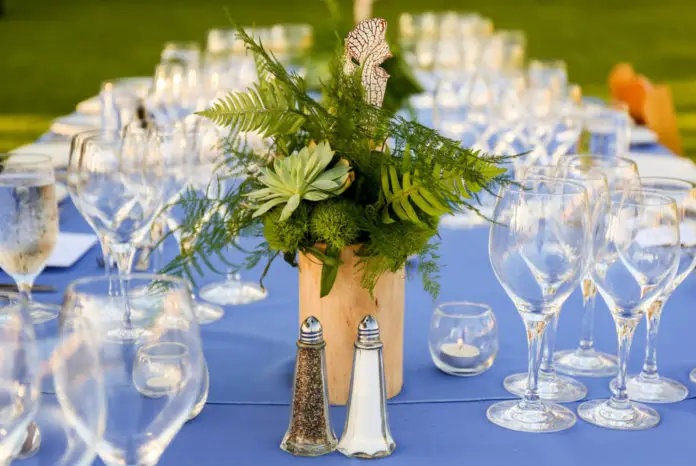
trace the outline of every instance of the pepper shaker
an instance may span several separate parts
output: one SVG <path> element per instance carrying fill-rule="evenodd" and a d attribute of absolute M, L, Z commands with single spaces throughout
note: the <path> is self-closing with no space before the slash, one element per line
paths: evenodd
<path fill-rule="evenodd" d="M 294 379 L 291 417 L 288 429 L 280 445 L 281 449 L 297 456 L 319 456 L 335 451 L 337 444 L 337 439 L 330 423 L 327 380 L 325 348 L 326 344 L 323 338 L 323 331 L 319 320 L 310 315 L 302 324 L 299 339 L 297 343 L 297 352 Z"/>
<path fill-rule="evenodd" d="M 361 320 L 358 329 L 358 336 L 355 344 L 353 365 L 345 428 L 337 449 L 347 457 L 368 458 L 376 458 L 388 456 L 393 452 L 396 446 L 390 432 L 386 407 L 386 388 L 381 340 L 378 322 L 369 314 Z"/>

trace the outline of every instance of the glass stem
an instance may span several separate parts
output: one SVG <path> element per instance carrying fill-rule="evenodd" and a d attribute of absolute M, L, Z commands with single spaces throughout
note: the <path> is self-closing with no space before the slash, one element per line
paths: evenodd
<path fill-rule="evenodd" d="M 579 350 L 584 351 L 590 351 L 594 349 L 594 343 L 593 339 L 594 329 L 595 303 L 596 304 L 597 289 L 594 283 L 591 279 L 587 278 L 582 281 L 583 315 L 581 325 L 581 332 L 579 344 Z"/>
<path fill-rule="evenodd" d="M 32 296 L 31 292 L 33 285 L 33 280 L 27 281 L 22 280 L 17 282 L 17 287 L 20 295 L 25 299 L 27 303 L 32 303 Z"/>
<path fill-rule="evenodd" d="M 653 302 L 647 310 L 646 315 L 647 340 L 645 358 L 642 370 L 640 376 L 644 378 L 655 379 L 659 378 L 657 363 L 657 348 L 658 334 L 662 310 L 664 305 L 669 296 L 662 296 Z"/>
<path fill-rule="evenodd" d="M 121 295 L 124 299 L 124 305 L 125 307 L 123 320 L 125 329 L 132 329 L 132 319 L 130 307 L 130 302 L 128 298 L 128 286 L 127 281 L 123 278 L 131 273 L 132 268 L 135 255 L 135 249 L 131 243 L 120 243 L 111 245 L 111 250 L 117 263 L 118 271 L 119 284 Z"/>
<path fill-rule="evenodd" d="M 635 331 L 640 319 L 635 317 L 628 318 L 619 316 L 615 313 L 612 313 L 616 326 L 618 341 L 618 373 L 616 379 L 616 389 L 609 401 L 610 406 L 617 409 L 628 409 L 630 406 L 626 386 L 626 376 L 628 359 L 630 352 L 630 348 Z"/>
<path fill-rule="evenodd" d="M 527 388 L 523 397 L 522 403 L 527 407 L 540 406 L 541 402 L 538 392 L 538 381 L 542 341 L 545 329 L 549 321 L 550 316 L 537 313 L 521 313 L 527 333 L 528 345 L 528 379 Z"/>
<path fill-rule="evenodd" d="M 555 313 L 548 322 L 544 335 L 543 341 L 542 356 L 540 366 L 540 375 L 545 378 L 554 377 L 555 373 L 553 362 L 553 356 L 555 348 L 555 342 L 558 324 L 558 313 Z"/>

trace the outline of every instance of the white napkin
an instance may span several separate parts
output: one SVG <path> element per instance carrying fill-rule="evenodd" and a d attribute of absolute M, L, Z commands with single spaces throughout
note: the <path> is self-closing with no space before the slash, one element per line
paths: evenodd
<path fill-rule="evenodd" d="M 642 176 L 653 176 L 672 177 L 684 179 L 691 181 L 696 181 L 696 165 L 688 159 L 673 155 L 658 155 L 634 152 L 630 152 L 627 157 L 635 161 L 638 167 L 639 174 Z"/>
<path fill-rule="evenodd" d="M 49 267 L 58 267 L 65 268 L 70 267 L 75 263 L 88 251 L 97 243 L 97 237 L 91 234 L 69 233 L 60 232 L 58 236 L 56 245 L 52 254 L 49 258 L 47 265 Z"/>
<path fill-rule="evenodd" d="M 50 156 L 53 162 L 54 168 L 63 168 L 67 167 L 69 159 L 70 141 L 54 141 L 52 142 L 44 142 L 27 144 L 12 150 L 11 153 L 24 154 L 34 154 Z"/>

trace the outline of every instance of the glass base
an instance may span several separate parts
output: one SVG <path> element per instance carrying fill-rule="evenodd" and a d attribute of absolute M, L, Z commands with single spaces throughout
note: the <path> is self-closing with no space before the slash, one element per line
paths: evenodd
<path fill-rule="evenodd" d="M 627 389 L 629 398 L 635 401 L 647 403 L 675 403 L 684 400 L 688 395 L 688 389 L 682 384 L 674 380 L 658 376 L 654 378 L 649 378 L 639 374 L 627 377 Z M 611 391 L 616 393 L 616 378 L 610 382 Z"/>
<path fill-rule="evenodd" d="M 592 424 L 602 427 L 619 430 L 641 430 L 650 428 L 656 426 L 660 420 L 659 414 L 653 409 L 644 404 L 638 403 L 628 402 L 624 408 L 619 408 L 612 406 L 610 400 L 593 400 L 581 404 L 578 408 L 578 415 L 584 420 Z"/>
<path fill-rule="evenodd" d="M 222 307 L 215 305 L 201 302 L 196 300 L 194 301 L 193 310 L 199 324 L 202 325 L 207 325 L 217 321 L 224 316 L 224 310 Z"/>
<path fill-rule="evenodd" d="M 268 294 L 266 290 L 262 290 L 259 286 L 253 283 L 233 280 L 228 280 L 211 284 L 205 286 L 200 290 L 199 295 L 204 300 L 215 304 L 224 305 L 239 305 L 248 304 L 262 300 L 266 298 Z"/>
<path fill-rule="evenodd" d="M 586 350 L 576 349 L 556 353 L 554 357 L 554 368 L 558 372 L 572 376 L 593 377 L 611 377 L 617 375 L 618 367 L 616 357 L 605 353 L 599 352 L 594 349 Z"/>
<path fill-rule="evenodd" d="M 499 426 L 507 429 L 524 432 L 547 433 L 562 431 L 572 427 L 576 421 L 576 416 L 572 411 L 558 404 L 543 402 L 533 406 L 526 405 L 525 400 L 510 400 L 492 404 L 487 411 L 487 416 L 490 421 Z"/>
<path fill-rule="evenodd" d="M 565 403 L 578 401 L 584 398 L 587 394 L 587 388 L 580 382 L 569 377 L 563 376 L 556 374 L 550 376 L 540 372 L 538 384 L 538 393 L 540 398 L 546 401 L 551 401 Z M 523 397 L 527 388 L 528 374 L 519 373 L 506 377 L 504 381 L 504 386 L 507 391 L 517 396 Z"/>
<path fill-rule="evenodd" d="M 690 380 L 694 383 L 696 383 L 696 369 L 693 369 L 690 373 Z"/>
<path fill-rule="evenodd" d="M 56 305 L 48 304 L 43 304 L 38 302 L 32 301 L 29 306 L 29 311 L 32 321 L 34 325 L 38 325 L 57 318 L 60 312 L 60 306 Z"/>

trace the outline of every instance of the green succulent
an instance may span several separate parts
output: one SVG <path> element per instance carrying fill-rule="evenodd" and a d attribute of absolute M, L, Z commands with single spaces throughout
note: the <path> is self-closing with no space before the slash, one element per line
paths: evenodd
<path fill-rule="evenodd" d="M 333 159 L 334 153 L 327 142 L 323 142 L 313 147 L 305 147 L 297 154 L 275 160 L 272 167 L 261 167 L 259 181 L 266 187 L 245 195 L 259 204 L 252 217 L 258 217 L 264 214 L 276 206 L 284 205 L 279 220 L 284 221 L 296 210 L 302 200 L 313 201 L 321 201 L 341 194 L 349 187 L 352 181 L 350 164 L 342 158 L 330 169 L 326 169 Z"/>

